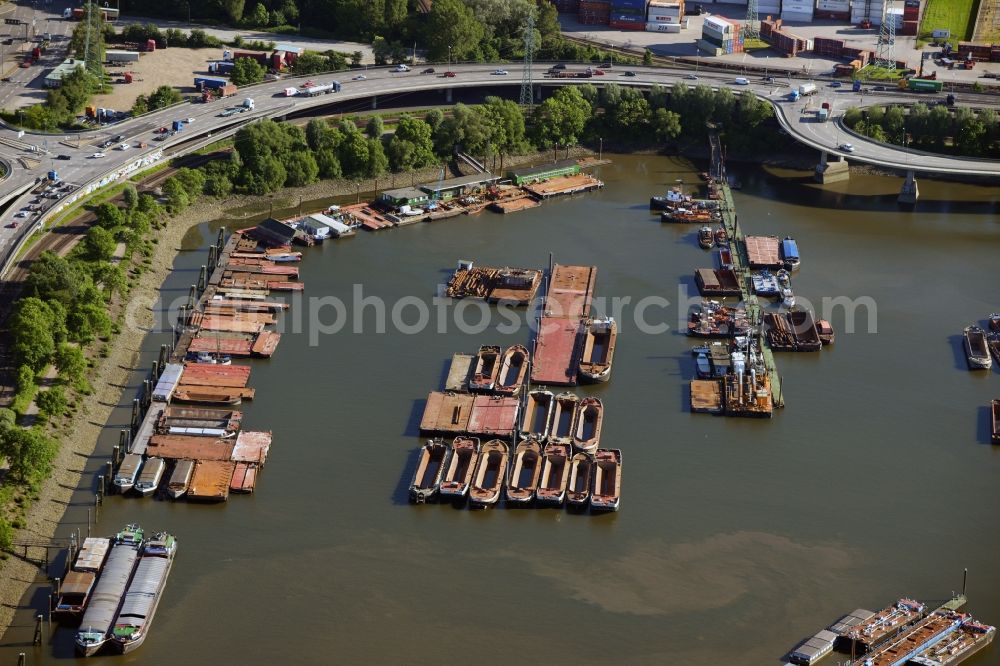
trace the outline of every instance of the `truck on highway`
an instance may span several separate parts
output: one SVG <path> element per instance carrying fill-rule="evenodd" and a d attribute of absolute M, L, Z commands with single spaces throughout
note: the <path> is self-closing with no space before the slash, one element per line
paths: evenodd
<path fill-rule="evenodd" d="M 829 114 L 830 112 L 828 108 L 820 108 L 817 113 L 817 120 L 820 122 L 827 122 L 829 119 Z"/>
<path fill-rule="evenodd" d="M 310 97 L 333 92 L 339 92 L 341 88 L 341 83 L 334 81 L 327 84 L 308 84 L 301 86 L 298 90 L 298 94 L 304 96 Z"/>
<path fill-rule="evenodd" d="M 905 84 L 907 89 L 913 92 L 941 92 L 943 88 L 943 82 L 941 81 L 925 79 L 911 78 Z"/>
<path fill-rule="evenodd" d="M 220 77 L 204 76 L 194 77 L 194 86 L 198 91 L 209 90 L 220 90 L 226 87 L 230 83 L 227 79 Z"/>
<path fill-rule="evenodd" d="M 852 87 L 852 91 L 855 92 L 861 92 L 862 88 L 862 83 L 860 79 L 855 79 L 853 82 Z"/>
<path fill-rule="evenodd" d="M 284 89 L 283 93 L 285 97 L 290 97 L 298 95 L 298 89 L 293 87 L 289 87 Z"/>
<path fill-rule="evenodd" d="M 254 100 L 251 98 L 246 98 L 243 102 L 242 107 L 243 109 L 251 111 L 255 108 Z"/>
<path fill-rule="evenodd" d="M 184 122 L 181 120 L 173 120 L 172 123 L 171 128 L 174 132 L 181 131 L 183 128 Z"/>
<path fill-rule="evenodd" d="M 811 82 L 800 84 L 798 91 L 799 95 L 804 97 L 805 96 L 813 95 L 817 92 L 817 88 L 816 84 Z"/>
<path fill-rule="evenodd" d="M 557 69 L 554 67 L 547 72 L 546 72 L 545 76 L 552 78 L 592 78 L 594 74 L 592 70 L 583 70 L 581 71 L 565 69 Z"/>
<path fill-rule="evenodd" d="M 236 95 L 238 91 L 238 87 L 235 85 L 227 82 L 226 85 L 221 88 L 215 89 L 205 89 L 202 93 L 201 101 L 207 103 L 212 101 L 215 99 L 219 99 Z"/>

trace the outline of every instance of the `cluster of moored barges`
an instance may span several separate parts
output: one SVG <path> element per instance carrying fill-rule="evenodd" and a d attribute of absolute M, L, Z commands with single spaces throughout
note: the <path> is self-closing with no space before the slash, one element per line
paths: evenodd
<path fill-rule="evenodd" d="M 993 358 L 1000 365 L 1000 313 L 991 313 L 987 319 L 987 326 L 985 330 L 977 324 L 973 324 L 965 328 L 963 332 L 963 346 L 969 370 L 990 370 L 993 364 Z M 1000 444 L 1000 399 L 992 399 L 989 405 L 989 416 L 991 443 Z"/>
<path fill-rule="evenodd" d="M 455 353 L 442 391 L 429 393 L 420 426 L 421 434 L 435 436 L 421 448 L 408 495 L 414 504 L 438 499 L 477 508 L 493 507 L 503 498 L 508 506 L 566 506 L 601 511 L 618 510 L 621 488 L 621 450 L 600 448 L 605 405 L 599 398 L 549 390 L 548 385 L 574 386 L 578 381 L 601 382 L 609 380 L 617 337 L 617 325 L 613 319 L 590 316 L 596 267 L 554 265 L 551 272 L 533 354 L 522 344 L 506 348 L 484 344 L 475 355 Z M 473 278 L 471 262 L 462 262 L 450 285 L 467 285 L 462 289 L 449 289 L 449 295 L 490 298 L 497 269 L 490 269 Z M 532 299 L 507 293 L 508 302 L 526 304 Z M 534 278 L 524 278 L 521 289 L 534 292 Z M 526 269 L 501 269 L 523 276 L 533 275 Z"/>
<path fill-rule="evenodd" d="M 271 446 L 272 432 L 244 430 L 242 426 L 242 413 L 234 408 L 254 396 L 254 389 L 248 386 L 251 367 L 233 362 L 234 357 L 269 357 L 275 350 L 281 335 L 268 327 L 275 325 L 277 313 L 289 307 L 284 303 L 267 300 L 272 290 L 301 290 L 297 267 L 288 265 L 302 257 L 283 242 L 276 220 L 265 224 L 232 236 L 226 243 L 222 233 L 210 252 L 210 260 L 200 279 L 200 298 L 193 288 L 175 331 L 175 346 L 161 348 L 160 358 L 136 405 L 132 429 L 123 433 L 111 486 L 121 494 L 202 501 L 225 501 L 231 493 L 252 493 Z"/>
<path fill-rule="evenodd" d="M 966 602 L 965 596 L 958 596 L 933 610 L 923 603 L 909 598 L 904 598 L 877 612 L 858 609 L 846 615 L 829 627 L 801 643 L 787 654 L 790 663 L 808 666 L 815 664 L 835 650 L 850 655 L 849 666 L 895 666 L 906 664 L 913 666 L 957 666 L 990 645 L 995 637 L 996 628 L 973 619 L 969 614 L 958 611 Z"/>
<path fill-rule="evenodd" d="M 76 651 L 84 656 L 91 656 L 105 650 L 126 654 L 140 647 L 148 635 L 169 576 L 177 548 L 177 539 L 172 535 L 162 531 L 147 537 L 142 527 L 129 525 L 112 538 L 90 537 L 84 540 L 78 551 L 71 547 L 69 559 L 70 568 L 59 588 L 52 615 L 58 620 L 79 625 L 75 638 Z"/>
<path fill-rule="evenodd" d="M 801 265 L 797 243 L 792 237 L 744 236 L 732 208 L 728 187 L 722 179 L 711 179 L 706 175 L 710 198 L 697 201 L 674 186 L 665 196 L 651 198 L 650 208 L 661 211 L 662 221 L 697 222 L 703 224 L 697 232 L 698 245 L 705 250 L 715 249 L 716 267 L 695 269 L 695 281 L 704 300 L 690 311 L 687 326 L 688 336 L 721 339 L 692 348 L 697 376 L 690 383 L 691 411 L 737 416 L 771 417 L 776 407 L 783 406 L 783 398 L 771 351 L 817 351 L 834 342 L 834 332 L 828 321 L 815 319 L 810 311 L 795 308 L 795 298 L 791 288 L 791 273 Z M 760 298 L 777 298 L 780 310 L 764 312 Z M 728 297 L 740 298 L 740 305 L 729 305 L 720 300 Z M 698 207 L 706 213 L 700 217 L 690 212 Z"/>

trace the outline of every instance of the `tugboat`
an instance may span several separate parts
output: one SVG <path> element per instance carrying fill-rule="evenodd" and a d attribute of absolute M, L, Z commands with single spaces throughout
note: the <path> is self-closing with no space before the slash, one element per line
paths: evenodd
<path fill-rule="evenodd" d="M 830 345 L 834 343 L 834 331 L 831 324 L 826 320 L 821 319 L 816 321 L 815 327 L 818 337 L 823 345 Z"/>
<path fill-rule="evenodd" d="M 713 247 L 715 240 L 712 229 L 708 226 L 704 226 L 699 230 L 698 237 L 699 246 L 705 249 L 710 249 Z"/>
<path fill-rule="evenodd" d="M 719 246 L 727 245 L 729 241 L 728 234 L 724 226 L 720 226 L 715 232 L 715 243 Z"/>
<path fill-rule="evenodd" d="M 667 210 L 691 200 L 690 195 L 685 195 L 679 186 L 674 186 L 667 191 L 665 195 L 661 196 L 652 196 L 650 199 L 650 210 Z"/>

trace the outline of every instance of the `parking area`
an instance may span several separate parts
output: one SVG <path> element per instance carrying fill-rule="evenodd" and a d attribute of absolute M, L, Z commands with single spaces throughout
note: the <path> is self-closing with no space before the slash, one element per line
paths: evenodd
<path fill-rule="evenodd" d="M 91 104 L 99 107 L 125 111 L 130 110 L 139 94 L 149 95 L 160 86 L 165 85 L 177 88 L 183 93 L 194 93 L 193 78 L 197 75 L 208 74 L 207 62 L 222 58 L 222 50 L 213 48 L 198 49 L 176 48 L 168 48 L 149 53 L 143 53 L 138 62 L 106 67 L 109 74 L 116 79 L 123 77 L 126 71 L 133 72 L 133 82 L 129 84 L 115 83 L 110 94 L 93 96 Z"/>

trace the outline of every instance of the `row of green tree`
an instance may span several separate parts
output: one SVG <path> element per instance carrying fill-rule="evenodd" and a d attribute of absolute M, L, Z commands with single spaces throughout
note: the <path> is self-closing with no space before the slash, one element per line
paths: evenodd
<path fill-rule="evenodd" d="M 156 25 L 152 23 L 134 23 L 126 25 L 119 34 L 113 31 L 107 38 L 107 42 L 120 43 L 132 43 L 143 45 L 150 39 L 154 40 L 157 48 L 180 47 L 193 48 L 224 47 L 223 41 L 218 38 L 207 34 L 203 29 L 194 29 L 187 33 L 177 28 L 162 30 Z"/>
<path fill-rule="evenodd" d="M 843 122 L 858 133 L 878 141 L 902 145 L 937 153 L 946 153 L 972 157 L 1000 158 L 1000 116 L 994 109 L 985 109 L 977 112 L 965 107 L 960 107 L 953 110 L 943 105 L 928 106 L 922 103 L 918 103 L 908 108 L 903 106 L 875 107 L 864 110 L 849 108 L 844 115 Z"/>

